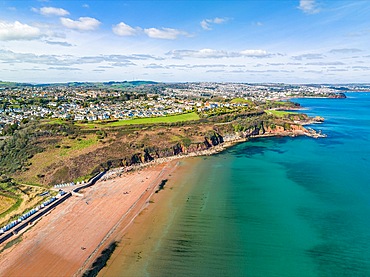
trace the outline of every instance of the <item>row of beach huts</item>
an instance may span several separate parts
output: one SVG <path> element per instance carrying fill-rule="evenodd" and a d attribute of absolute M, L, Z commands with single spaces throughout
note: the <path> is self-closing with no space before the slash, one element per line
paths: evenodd
<path fill-rule="evenodd" d="M 73 182 L 69 182 L 71 183 L 65 183 L 54 185 L 54 188 L 59 188 L 71 186 L 75 186 L 75 183 Z"/>
<path fill-rule="evenodd" d="M 74 182 L 61 183 L 61 184 L 54 185 L 54 188 L 60 188 L 72 186 L 76 186 L 77 184 L 77 186 L 85 184 L 85 181 L 81 181 L 81 182 L 74 183 Z"/>
<path fill-rule="evenodd" d="M 69 198 L 72 194 L 71 192 L 67 192 L 61 189 L 60 188 L 57 195 L 48 199 L 36 207 L 20 216 L 18 219 L 13 221 L 0 229 L 0 244 L 4 242 L 10 238 L 28 225 L 32 223 L 52 209 Z M 87 187 L 94 185 L 96 181 L 100 179 L 105 173 L 104 171 L 97 174 L 88 181 L 77 182 L 76 187 L 71 191 L 76 193 L 80 190 Z M 39 195 L 41 196 L 45 196 L 49 194 L 49 192 L 45 192 Z M 67 184 L 71 185 L 73 182 L 69 183 L 63 184 L 59 184 L 67 186 Z"/>
<path fill-rule="evenodd" d="M 52 203 L 59 198 L 65 194 L 67 193 L 61 189 L 58 194 L 55 196 L 50 198 L 42 203 L 36 207 L 25 213 L 18 218 L 18 219 L 11 222 L 5 226 L 1 228 L 0 229 L 0 234 L 2 234 L 11 229 L 19 224 L 23 221 L 27 219 L 31 216 Z"/>

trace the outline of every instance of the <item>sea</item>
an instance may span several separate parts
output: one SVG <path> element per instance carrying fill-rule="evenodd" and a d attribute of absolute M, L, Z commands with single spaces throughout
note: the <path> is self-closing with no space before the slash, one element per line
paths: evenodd
<path fill-rule="evenodd" d="M 155 251 L 146 257 L 144 272 L 146 276 L 293 276 L 370 276 L 370 93 L 346 93 L 347 99 L 331 99 L 317 98 L 293 99 L 306 109 L 301 111 L 311 116 L 325 117 L 325 123 L 308 126 L 325 134 L 327 138 L 293 137 L 279 137 L 254 139 L 234 146 L 219 154 L 208 157 L 200 157 L 191 172 L 191 178 L 184 177 L 183 182 L 191 182 L 191 190 L 183 197 L 174 217 L 168 223 L 165 233 L 156 244 Z"/>

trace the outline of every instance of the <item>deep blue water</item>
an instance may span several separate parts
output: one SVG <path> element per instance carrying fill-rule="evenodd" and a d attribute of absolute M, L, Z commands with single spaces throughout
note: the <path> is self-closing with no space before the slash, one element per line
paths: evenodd
<path fill-rule="evenodd" d="M 150 276 L 370 276 L 370 93 L 349 93 L 347 99 L 296 99 L 302 106 L 308 108 L 304 112 L 313 116 L 318 115 L 325 118 L 325 123 L 311 126 L 329 136 L 319 139 L 303 137 L 258 139 L 237 145 L 220 154 L 202 159 L 190 180 L 196 183 L 192 192 L 183 197 L 182 207 L 168 227 L 168 231 L 149 261 L 146 271 Z"/>

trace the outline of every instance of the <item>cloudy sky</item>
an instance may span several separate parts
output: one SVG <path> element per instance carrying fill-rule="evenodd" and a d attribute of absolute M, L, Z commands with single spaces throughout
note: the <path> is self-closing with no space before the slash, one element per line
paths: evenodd
<path fill-rule="evenodd" d="M 341 1 L 333 0 L 301 0 L 187 1 L 108 1 L 80 1 L 30 0 L 0 1 L 0 80 L 37 83 L 74 81 L 149 80 L 171 82 L 201 81 L 244 82 L 327 83 L 370 82 L 370 0 Z"/>

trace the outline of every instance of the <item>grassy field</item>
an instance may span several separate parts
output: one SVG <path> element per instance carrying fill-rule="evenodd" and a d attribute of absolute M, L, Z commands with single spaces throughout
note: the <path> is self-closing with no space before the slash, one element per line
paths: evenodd
<path fill-rule="evenodd" d="M 296 112 L 287 111 L 273 110 L 267 110 L 265 111 L 267 114 L 271 114 L 278 117 L 283 117 L 287 116 L 291 114 L 299 114 Z"/>
<path fill-rule="evenodd" d="M 92 150 L 99 146 L 99 142 L 96 135 L 92 134 L 93 135 L 88 135 L 80 140 L 76 139 L 64 138 L 58 143 L 58 147 L 55 147 L 55 145 L 50 145 L 44 152 L 36 154 L 31 158 L 31 165 L 29 170 L 18 174 L 15 178 L 18 182 L 25 183 L 29 183 L 38 184 L 39 180 L 37 177 L 38 174 L 44 174 L 46 168 L 54 163 L 62 161 L 66 162 L 68 158 L 72 158 Z"/>
<path fill-rule="evenodd" d="M 1 195 L 0 196 L 0 215 L 8 210 L 17 202 L 16 199 L 8 197 Z"/>
<path fill-rule="evenodd" d="M 89 138 L 80 140 L 64 140 L 64 143 L 70 148 L 60 148 L 59 156 L 65 156 L 69 155 L 70 152 L 75 151 L 82 150 L 93 145 L 98 144 L 98 140 L 94 137 L 93 138 Z"/>
<path fill-rule="evenodd" d="M 250 105 L 254 105 L 253 101 L 242 98 L 235 98 L 231 100 L 230 103 L 238 103 L 243 104 L 245 103 Z"/>
<path fill-rule="evenodd" d="M 86 176 L 82 176 L 72 181 L 76 182 L 75 183 L 84 181 L 88 181 L 92 176 L 93 178 L 93 175 L 84 175 Z"/>
<path fill-rule="evenodd" d="M 43 120 L 42 122 L 45 124 L 66 124 L 66 121 L 58 118 L 54 118 L 54 119 Z"/>
<path fill-rule="evenodd" d="M 168 123 L 183 122 L 181 121 L 199 120 L 199 116 L 194 112 L 190 112 L 192 113 L 187 113 L 183 114 L 168 116 L 159 117 L 143 118 L 138 118 L 126 120 L 121 120 L 113 122 L 107 123 L 81 123 L 75 124 L 78 126 L 90 128 L 115 127 L 138 124 L 136 125 L 145 124 Z"/>

